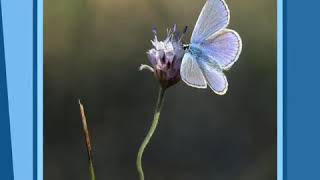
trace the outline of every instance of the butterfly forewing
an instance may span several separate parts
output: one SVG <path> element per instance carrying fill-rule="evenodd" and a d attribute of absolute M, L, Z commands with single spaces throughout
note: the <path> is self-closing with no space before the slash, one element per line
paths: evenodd
<path fill-rule="evenodd" d="M 193 32 L 191 39 L 191 43 L 197 43 L 201 42 L 220 30 L 226 28 L 229 22 L 230 16 L 229 10 L 224 0 L 208 0 L 204 6 L 198 19 Z"/>
<path fill-rule="evenodd" d="M 182 61 L 180 72 L 181 78 L 187 85 L 198 88 L 206 88 L 207 86 L 205 79 L 194 56 L 188 52 L 184 55 L 184 57 Z"/>
<path fill-rule="evenodd" d="M 209 56 L 217 63 L 219 64 L 219 66 L 225 70 L 230 68 L 237 60 L 241 52 L 242 46 L 241 38 L 240 37 L 237 32 L 234 31 L 229 29 L 224 29 L 214 36 L 209 37 L 209 38 L 202 43 L 201 44 L 202 47 L 204 52 Z"/>

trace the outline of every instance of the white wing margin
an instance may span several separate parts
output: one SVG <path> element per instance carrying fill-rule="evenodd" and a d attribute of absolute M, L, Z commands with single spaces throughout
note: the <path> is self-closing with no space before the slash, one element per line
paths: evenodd
<path fill-rule="evenodd" d="M 198 43 L 206 39 L 215 33 L 227 27 L 229 23 L 230 19 L 230 13 L 227 5 L 224 0 L 207 0 L 207 1 L 202 10 L 200 14 L 191 37 L 191 43 Z"/>
<path fill-rule="evenodd" d="M 196 60 L 188 51 L 184 56 L 182 62 L 180 71 L 181 79 L 188 85 L 192 87 L 201 88 L 207 88 L 207 84 L 203 74 L 202 73 Z"/>
<path fill-rule="evenodd" d="M 199 60 L 198 62 L 200 63 L 200 68 L 202 72 L 205 77 L 205 79 L 210 88 L 217 94 L 219 95 L 223 95 L 227 92 L 228 88 L 228 83 L 227 79 L 225 75 L 222 71 L 216 64 L 212 62 L 204 61 Z"/>

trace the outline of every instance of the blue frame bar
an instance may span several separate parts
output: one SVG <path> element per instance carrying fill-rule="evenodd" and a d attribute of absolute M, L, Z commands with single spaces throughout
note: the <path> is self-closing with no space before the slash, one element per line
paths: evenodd
<path fill-rule="evenodd" d="M 38 94 L 38 75 L 37 77 L 38 71 L 38 44 L 38 40 L 37 42 L 38 36 L 38 24 L 37 26 L 38 18 L 38 8 L 37 0 L 33 0 L 33 99 L 33 128 L 33 168 L 33 177 L 37 180 L 38 178 L 38 144 Z"/>
<path fill-rule="evenodd" d="M 283 150 L 283 139 L 284 131 L 283 126 L 284 128 L 283 121 L 283 91 L 283 54 L 283 22 L 284 24 L 283 17 L 283 12 L 284 4 L 283 4 L 285 0 L 278 0 L 277 3 L 277 179 L 279 180 L 283 180 L 284 178 L 284 170 L 283 166 L 284 161 Z"/>
<path fill-rule="evenodd" d="M 37 72 L 36 76 L 37 80 L 37 121 L 36 120 L 37 126 L 37 146 L 34 148 L 37 148 L 36 160 L 37 162 L 35 168 L 37 168 L 37 173 L 36 178 L 40 180 L 43 180 L 43 121 L 44 123 L 43 114 L 43 61 L 43 53 L 44 49 L 43 44 L 43 16 L 44 18 L 43 9 L 43 0 L 33 0 L 35 1 L 37 5 L 36 9 L 37 13 L 37 16 L 35 16 L 37 19 L 36 27 L 34 28 L 37 28 L 37 34 L 36 32 L 37 38 L 37 54 L 34 56 L 37 56 Z"/>

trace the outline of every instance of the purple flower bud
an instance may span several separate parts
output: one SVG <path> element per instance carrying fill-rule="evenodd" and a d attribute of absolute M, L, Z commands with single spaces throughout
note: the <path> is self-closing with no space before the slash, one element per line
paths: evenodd
<path fill-rule="evenodd" d="M 176 29 L 176 26 L 174 26 L 173 29 L 168 29 L 167 33 L 167 37 L 162 41 L 158 41 L 157 35 L 155 29 L 153 29 L 154 36 L 154 40 L 151 41 L 154 47 L 147 52 L 147 56 L 151 64 L 154 74 L 156 78 L 160 83 L 163 88 L 167 88 L 175 84 L 180 81 L 180 70 L 181 62 L 185 52 L 181 40 L 184 34 L 184 33 L 180 34 Z"/>

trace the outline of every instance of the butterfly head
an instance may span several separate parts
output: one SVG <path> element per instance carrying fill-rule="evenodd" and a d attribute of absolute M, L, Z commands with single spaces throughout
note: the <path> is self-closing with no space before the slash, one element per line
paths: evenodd
<path fill-rule="evenodd" d="M 190 46 L 190 44 L 183 44 L 183 46 L 184 50 L 188 50 Z"/>

